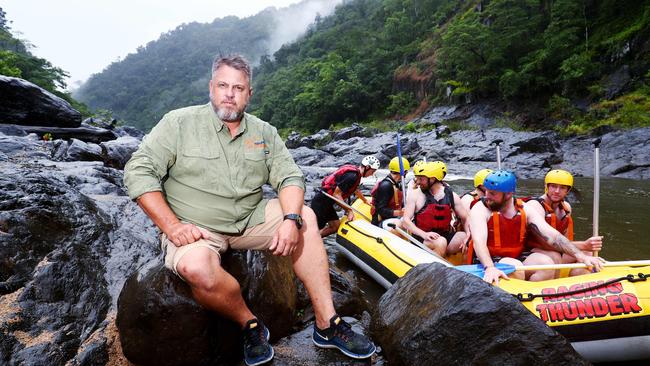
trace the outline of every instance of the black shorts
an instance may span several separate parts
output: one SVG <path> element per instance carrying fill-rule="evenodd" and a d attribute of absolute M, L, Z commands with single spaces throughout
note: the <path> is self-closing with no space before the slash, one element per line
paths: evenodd
<path fill-rule="evenodd" d="M 522 263 L 533 253 L 530 251 L 523 251 L 516 259 L 522 262 Z M 472 264 L 481 264 L 480 260 L 477 257 L 475 251 L 473 254 Z M 492 256 L 492 261 L 495 263 L 499 262 L 502 259 L 506 257 L 498 256 Z"/>
<path fill-rule="evenodd" d="M 456 233 L 456 231 L 451 230 L 449 231 L 439 232 L 435 232 L 437 233 L 441 236 L 445 238 L 447 241 L 447 245 L 449 245 L 452 239 Z M 420 237 L 416 235 L 411 235 L 413 236 L 421 242 L 424 242 L 423 238 Z"/>
<path fill-rule="evenodd" d="M 317 218 L 318 228 L 321 229 L 325 227 L 329 221 L 338 220 L 339 217 L 334 207 L 335 202 L 331 199 L 323 194 L 321 191 L 317 191 L 312 199 L 310 206 L 314 212 Z"/>

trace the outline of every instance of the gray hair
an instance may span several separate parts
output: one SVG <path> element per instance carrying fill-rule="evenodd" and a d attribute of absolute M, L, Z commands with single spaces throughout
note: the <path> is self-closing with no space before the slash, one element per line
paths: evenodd
<path fill-rule="evenodd" d="M 247 75 L 249 80 L 249 84 L 252 84 L 252 71 L 249 62 L 242 56 L 238 54 L 231 54 L 233 55 L 222 56 L 220 55 L 215 58 L 212 65 L 211 74 L 212 79 L 215 73 L 220 67 L 225 65 L 231 67 L 235 69 L 243 72 Z"/>

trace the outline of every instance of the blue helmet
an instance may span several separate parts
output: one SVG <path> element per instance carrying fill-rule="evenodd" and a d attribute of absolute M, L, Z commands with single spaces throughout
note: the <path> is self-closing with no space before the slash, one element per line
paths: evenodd
<path fill-rule="evenodd" d="M 485 179 L 483 184 L 486 189 L 507 193 L 515 192 L 516 188 L 516 177 L 512 172 L 504 170 L 498 170 L 490 173 Z"/>

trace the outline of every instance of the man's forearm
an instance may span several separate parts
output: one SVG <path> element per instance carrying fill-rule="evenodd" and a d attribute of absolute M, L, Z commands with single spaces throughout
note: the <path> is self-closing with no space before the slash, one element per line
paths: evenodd
<path fill-rule="evenodd" d="M 302 207 L 304 203 L 304 191 L 301 187 L 295 186 L 285 186 L 278 194 L 282 209 L 284 215 L 294 213 L 299 215 L 302 211 Z"/>
<path fill-rule="evenodd" d="M 531 224 L 530 229 L 547 243 L 554 249 L 562 253 L 568 254 L 574 256 L 581 252 L 572 242 L 560 233 L 558 232 L 555 238 L 551 238 L 543 234 L 539 228 L 535 224 Z"/>
<path fill-rule="evenodd" d="M 145 193 L 138 197 L 137 202 L 143 210 L 160 230 L 164 233 L 168 234 L 171 227 L 172 226 L 180 222 L 167 203 L 161 191 L 154 191 Z"/>

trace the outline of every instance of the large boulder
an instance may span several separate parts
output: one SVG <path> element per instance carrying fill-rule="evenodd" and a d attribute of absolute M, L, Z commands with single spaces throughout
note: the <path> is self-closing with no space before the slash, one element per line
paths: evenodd
<path fill-rule="evenodd" d="M 36 126 L 69 127 L 79 127 L 81 123 L 81 114 L 73 108 L 68 102 L 41 88 L 23 79 L 4 76 L 0 75 L 0 94 L 3 100 L 0 104 L 0 123 L 7 124 L 14 124 Z"/>
<path fill-rule="evenodd" d="M 189 288 L 185 282 L 160 265 L 146 267 L 130 276 L 125 284 L 118 301 L 117 325 L 124 354 L 130 361 L 140 365 L 210 365 L 226 362 L 230 363 L 241 358 L 240 328 L 232 322 L 198 305 L 193 299 Z M 274 256 L 258 251 L 244 252 L 232 251 L 222 257 L 224 268 L 241 282 L 244 297 L 251 309 L 269 328 L 273 340 L 290 334 L 297 319 L 297 290 L 294 284 L 295 278 L 288 258 Z"/>
<path fill-rule="evenodd" d="M 102 152 L 102 156 L 106 165 L 118 169 L 122 170 L 132 155 L 139 147 L 141 139 L 127 135 L 118 138 L 118 139 L 100 143 L 100 145 Z"/>
<path fill-rule="evenodd" d="M 588 363 L 577 354 L 568 341 L 538 319 L 511 295 L 484 282 L 478 277 L 437 264 L 418 265 L 397 282 L 381 297 L 371 333 L 382 346 L 391 365 L 438 365 L 503 364 L 507 365 L 544 364 L 560 364 L 583 365 Z"/>

